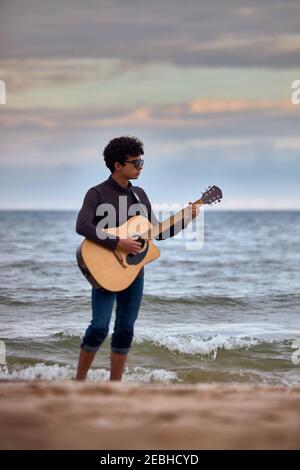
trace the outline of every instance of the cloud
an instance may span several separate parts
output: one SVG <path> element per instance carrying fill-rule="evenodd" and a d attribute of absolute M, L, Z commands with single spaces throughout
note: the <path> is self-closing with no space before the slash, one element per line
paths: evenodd
<path fill-rule="evenodd" d="M 235 10 L 235 14 L 238 16 L 243 17 L 251 17 L 259 15 L 260 11 L 261 10 L 257 7 L 252 8 L 254 7 L 244 6 L 246 7 L 240 7 Z"/>
<path fill-rule="evenodd" d="M 221 113 L 236 113 L 245 112 L 274 111 L 278 112 L 287 111 L 292 113 L 296 110 L 290 101 L 252 100 L 229 99 L 225 100 L 193 100 L 188 105 L 189 111 L 193 114 L 201 114 L 212 113 L 216 114 Z"/>
<path fill-rule="evenodd" d="M 105 177 L 107 172 L 102 161 L 101 150 L 110 139 L 119 135 L 136 135 L 144 141 L 146 165 L 141 184 L 152 191 L 155 201 L 175 201 L 211 183 L 221 184 L 227 197 L 223 207 L 295 207 L 299 201 L 299 120 L 300 106 L 290 104 L 291 81 L 298 78 L 300 53 L 299 17 L 300 3 L 292 0 L 255 0 L 242 2 L 217 0 L 163 1 L 107 0 L 84 2 L 77 0 L 54 0 L 47 2 L 36 0 L 2 0 L 0 22 L 0 77 L 7 83 L 7 103 L 0 111 L 0 187 L 2 204 L 48 206 L 65 204 L 77 206 L 85 189 Z"/>
<path fill-rule="evenodd" d="M 188 102 L 179 107 L 174 105 L 170 111 L 167 107 L 139 107 L 127 110 L 93 109 L 88 108 L 80 110 L 32 110 L 26 111 L 10 110 L 0 114 L 0 140 L 1 144 L 0 165 L 17 168 L 25 164 L 32 168 L 36 166 L 56 167 L 66 164 L 76 167 L 95 162 L 99 157 L 99 149 L 112 138 L 119 135 L 136 135 L 145 140 L 146 152 L 152 160 L 159 161 L 162 157 L 167 161 L 182 163 L 187 157 L 193 160 L 201 157 L 201 161 L 206 164 L 213 162 L 217 165 L 222 161 L 238 166 L 245 166 L 251 167 L 263 158 L 272 158 L 274 164 L 289 156 L 289 164 L 296 165 L 299 142 L 298 134 L 298 121 L 293 113 L 295 107 L 287 108 L 285 102 L 271 103 L 234 100 L 229 101 L 214 102 L 211 107 L 209 101 L 195 107 Z"/>
<path fill-rule="evenodd" d="M 0 76 L 9 86 L 10 93 L 23 93 L 32 89 L 44 89 L 49 87 L 68 86 L 74 83 L 104 82 L 116 78 L 129 71 L 132 73 L 135 69 L 135 65 L 128 61 L 116 59 L 107 59 L 97 60 L 89 58 L 63 59 L 29 58 L 21 60 L 11 59 L 3 60 L 0 65 Z M 143 67 L 139 72 L 143 73 Z"/>
<path fill-rule="evenodd" d="M 253 208 L 257 210 L 263 210 L 268 209 L 276 210 L 299 209 L 299 201 L 292 198 L 287 198 L 287 197 L 276 200 L 274 198 L 262 197 L 234 197 L 226 200 L 225 204 L 227 209 L 242 210 L 249 209 Z M 221 211 L 223 206 L 220 206 Z"/>
<path fill-rule="evenodd" d="M 6 108 L 0 115 L 0 124 L 2 131 L 11 129 L 20 132 L 23 128 L 35 130 L 42 129 L 49 130 L 62 129 L 87 130 L 103 128 L 134 127 L 138 129 L 156 129 L 160 128 L 171 129 L 197 129 L 198 133 L 209 133 L 210 129 L 216 133 L 220 132 L 219 137 L 229 130 L 232 134 L 235 125 L 235 135 L 243 135 L 242 129 L 248 125 L 247 134 L 255 135 L 262 123 L 271 133 L 272 125 L 280 122 L 283 130 L 286 122 L 286 129 L 290 128 L 291 133 L 295 130 L 300 111 L 300 107 L 293 105 L 290 101 L 280 100 L 242 100 L 238 99 L 218 100 L 210 100 L 204 99 L 166 105 L 130 106 L 118 108 L 118 106 L 95 106 L 91 108 L 87 106 L 78 109 L 49 109 L 45 108 L 17 109 Z"/>
<path fill-rule="evenodd" d="M 180 66 L 210 66 L 249 67 L 262 66 L 272 68 L 298 67 L 300 55 L 298 26 L 300 9 L 300 4 L 290 0 L 258 0 L 246 2 L 238 8 L 235 0 L 226 1 L 218 0 L 205 1 L 193 0 L 186 2 L 179 0 L 166 1 L 154 0 L 152 2 L 125 0 L 121 2 L 116 0 L 83 3 L 78 0 L 52 0 L 51 4 L 37 0 L 29 0 L 25 3 L 21 0 L 10 1 L 4 0 L 1 6 L 0 35 L 0 53 L 3 59 L 40 58 L 56 59 L 111 58 L 143 64 L 154 62 L 167 62 Z"/>
<path fill-rule="evenodd" d="M 283 149 L 290 150 L 300 150 L 300 137 L 291 137 L 287 138 L 283 137 L 282 138 L 276 139 L 274 141 L 274 148 L 279 150 Z"/>

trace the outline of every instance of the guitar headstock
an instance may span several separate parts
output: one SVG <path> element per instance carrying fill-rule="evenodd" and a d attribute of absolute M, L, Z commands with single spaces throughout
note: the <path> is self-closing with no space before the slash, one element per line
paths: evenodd
<path fill-rule="evenodd" d="M 220 188 L 214 185 L 215 186 L 209 186 L 202 195 L 201 200 L 203 204 L 207 204 L 211 205 L 214 203 L 220 202 L 223 197 L 222 192 Z"/>

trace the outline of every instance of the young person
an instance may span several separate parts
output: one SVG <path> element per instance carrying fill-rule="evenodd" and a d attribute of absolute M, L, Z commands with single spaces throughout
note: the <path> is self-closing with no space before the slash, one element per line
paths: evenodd
<path fill-rule="evenodd" d="M 111 250 L 115 250 L 118 245 L 129 253 L 136 254 L 141 250 L 141 244 L 131 238 L 121 239 L 116 236 L 103 237 L 103 231 L 100 237 L 96 226 L 103 218 L 101 207 L 106 207 L 109 203 L 114 209 L 115 219 L 110 226 L 120 226 L 128 220 L 131 207 L 139 203 L 142 210 L 138 212 L 142 215 L 146 215 L 154 227 L 159 222 L 154 214 L 149 200 L 145 192 L 141 187 L 133 186 L 130 180 L 138 179 L 143 167 L 144 160 L 140 157 L 144 154 L 143 143 L 135 137 L 125 136 L 115 138 L 108 143 L 103 153 L 105 163 L 111 173 L 108 179 L 88 190 L 85 196 L 82 207 L 78 215 L 76 226 L 77 233 Z M 143 267 L 131 285 L 124 290 L 116 293 L 92 287 L 91 297 L 92 305 L 92 320 L 81 341 L 76 380 L 84 380 L 91 365 L 96 353 L 108 334 L 113 307 L 116 300 L 116 317 L 111 342 L 111 357 L 110 380 L 121 380 L 127 357 L 134 336 L 134 324 L 137 318 L 143 294 L 144 278 L 144 270 Z M 167 234 L 163 233 L 157 239 L 162 240 L 173 236 L 185 227 L 197 215 L 199 210 L 197 206 L 190 204 L 190 215 L 179 227 L 173 226 Z M 134 194 L 138 195 L 138 201 Z"/>

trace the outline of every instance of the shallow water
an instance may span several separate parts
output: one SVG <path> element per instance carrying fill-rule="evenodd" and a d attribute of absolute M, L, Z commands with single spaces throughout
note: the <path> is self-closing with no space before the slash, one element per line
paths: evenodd
<path fill-rule="evenodd" d="M 145 267 L 145 287 L 142 305 L 135 327 L 135 336 L 124 379 L 129 381 L 160 382 L 235 382 L 300 384 L 300 365 L 292 363 L 293 345 L 300 336 L 300 299 L 299 276 L 300 246 L 300 212 L 250 212 L 206 210 L 205 215 L 205 243 L 201 251 L 186 251 L 184 239 L 171 239 L 157 243 L 161 251 L 161 258 Z M 80 339 L 90 320 L 90 287 L 77 267 L 75 252 L 82 238 L 75 233 L 76 211 L 2 211 L 0 229 L 0 338 L 6 344 L 7 370 L 3 364 L 1 377 L 44 378 L 57 380 L 74 377 Z M 89 376 L 91 380 L 108 378 L 110 337 L 113 326 L 112 322 L 110 333 L 98 355 Z"/>

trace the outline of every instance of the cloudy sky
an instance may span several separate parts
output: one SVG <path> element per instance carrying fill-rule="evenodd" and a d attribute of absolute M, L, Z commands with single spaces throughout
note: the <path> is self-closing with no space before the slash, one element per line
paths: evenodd
<path fill-rule="evenodd" d="M 300 2 L 296 0 L 254 0 L 250 1 L 216 0 L 86 0 L 0 0 L 0 79 L 6 83 L 6 104 L 0 104 L 0 208 L 62 208 L 78 209 L 88 188 L 106 179 L 110 175 L 103 163 L 102 151 L 111 138 L 122 135 L 134 135 L 143 140 L 145 147 L 145 166 L 138 184 L 144 187 L 153 203 L 184 203 L 198 198 L 208 184 L 219 184 L 224 190 L 223 209 L 280 208 L 300 209 L 300 106 L 291 103 L 292 82 L 300 78 Z"/>

